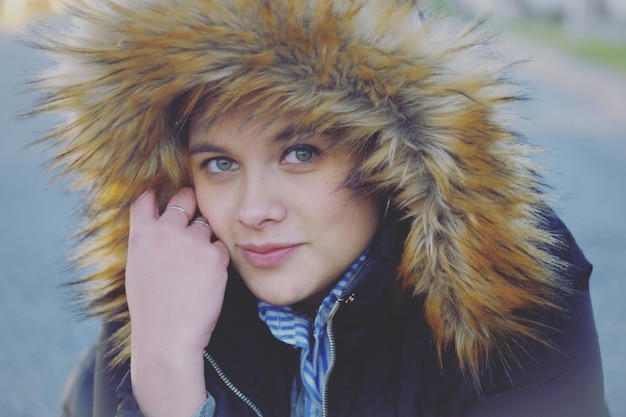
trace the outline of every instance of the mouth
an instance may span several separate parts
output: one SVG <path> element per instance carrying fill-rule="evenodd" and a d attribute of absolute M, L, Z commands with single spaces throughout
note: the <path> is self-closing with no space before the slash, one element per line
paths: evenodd
<path fill-rule="evenodd" d="M 239 246 L 246 261 L 254 267 L 261 268 L 272 268 L 280 265 L 298 251 L 304 244 L 265 244 L 263 245 L 241 245 Z"/>

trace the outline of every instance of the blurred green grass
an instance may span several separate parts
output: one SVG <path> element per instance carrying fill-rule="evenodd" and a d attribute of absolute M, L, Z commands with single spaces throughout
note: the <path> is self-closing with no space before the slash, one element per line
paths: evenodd
<path fill-rule="evenodd" d="M 493 14 L 486 24 L 502 34 L 510 33 L 515 36 L 520 36 L 538 43 L 561 50 L 572 55 L 588 61 L 597 63 L 626 75 L 626 29 L 614 27 L 612 33 L 602 30 L 602 35 L 597 25 L 602 23 L 595 22 L 595 26 L 590 27 L 586 36 L 575 36 L 567 33 L 560 20 L 547 18 L 522 18 L 511 20 L 501 20 Z M 458 9 L 452 0 L 431 0 L 435 10 L 447 14 L 461 16 L 466 19 L 471 18 Z"/>
<path fill-rule="evenodd" d="M 626 36 L 605 36 L 594 34 L 592 29 L 587 36 L 581 36 L 567 35 L 558 21 L 540 20 L 518 20 L 508 27 L 514 34 L 522 36 L 545 45 L 557 48 L 578 57 L 609 67 L 626 75 Z"/>

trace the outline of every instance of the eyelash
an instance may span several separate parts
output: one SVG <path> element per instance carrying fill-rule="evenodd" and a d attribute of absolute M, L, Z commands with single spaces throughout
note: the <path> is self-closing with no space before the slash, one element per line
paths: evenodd
<path fill-rule="evenodd" d="M 224 157 L 216 157 L 205 160 L 202 164 L 202 168 L 206 169 L 209 173 L 222 173 L 238 168 L 238 164 L 230 158 Z M 225 169 L 220 169 L 216 166 L 220 162 L 227 162 L 232 163 L 232 166 Z"/>
<path fill-rule="evenodd" d="M 310 161 L 320 155 L 320 149 L 315 146 L 308 144 L 298 144 L 300 145 L 295 145 L 287 149 L 283 154 L 281 158 L 281 163 L 298 164 L 312 162 Z M 297 152 L 310 152 L 310 156 L 305 160 L 300 160 L 297 155 Z M 286 161 L 288 157 L 292 152 L 297 160 L 292 162 Z"/>
<path fill-rule="evenodd" d="M 295 165 L 308 163 L 320 155 L 320 150 L 316 146 L 308 144 L 299 144 L 291 147 L 286 150 L 281 157 L 281 164 L 291 164 Z M 214 157 L 203 161 L 202 168 L 213 174 L 218 174 L 227 172 L 238 168 L 239 166 L 235 160 L 227 157 Z M 297 156 L 297 152 L 306 152 L 310 153 L 307 160 L 302 160 Z M 231 163 L 226 169 L 221 169 L 216 165 L 221 162 Z M 292 153 L 296 160 L 290 161 L 287 160 Z"/>

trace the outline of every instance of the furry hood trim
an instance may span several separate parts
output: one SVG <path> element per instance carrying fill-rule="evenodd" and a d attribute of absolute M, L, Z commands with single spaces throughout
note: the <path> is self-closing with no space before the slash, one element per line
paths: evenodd
<path fill-rule="evenodd" d="M 398 273 L 398 289 L 425 298 L 425 313 L 440 353 L 452 348 L 470 377 L 477 377 L 483 364 L 497 356 L 508 357 L 517 343 L 540 338 L 540 314 L 548 306 L 555 306 L 559 294 L 558 263 L 546 249 L 556 242 L 541 226 L 544 202 L 534 164 L 527 157 L 529 150 L 509 127 L 508 105 L 521 94 L 504 76 L 510 64 L 495 58 L 478 23 L 461 28 L 430 12 L 421 0 L 88 0 L 72 9 L 72 29 L 50 34 L 37 46 L 49 52 L 57 63 L 34 86 L 47 94 L 34 113 L 62 113 L 68 118 L 43 139 L 54 151 L 53 165 L 84 194 L 84 221 L 74 265 L 87 271 L 84 284 L 90 314 L 110 320 L 128 320 L 124 283 L 129 204 L 148 187 L 156 188 L 163 204 L 179 189 L 190 184 L 185 146 L 178 137 L 194 98 L 203 97 L 208 112 L 217 117 L 249 96 L 259 100 L 261 113 L 298 111 L 302 128 L 318 130 L 340 129 L 339 145 L 368 151 L 357 173 L 362 189 L 377 196 L 391 196 L 392 204 L 411 224 Z M 121 360 L 129 355 L 129 325 L 116 334 Z"/>

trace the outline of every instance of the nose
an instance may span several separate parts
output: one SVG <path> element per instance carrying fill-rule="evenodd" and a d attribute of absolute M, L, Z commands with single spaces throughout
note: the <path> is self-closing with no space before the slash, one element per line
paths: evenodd
<path fill-rule="evenodd" d="M 256 229 L 260 229 L 274 223 L 282 221 L 285 217 L 287 213 L 286 207 L 283 199 L 280 193 L 280 186 L 273 180 L 271 175 L 266 174 L 262 175 L 254 175 L 250 173 L 241 185 L 240 200 L 236 215 L 238 222 L 248 227 Z"/>

